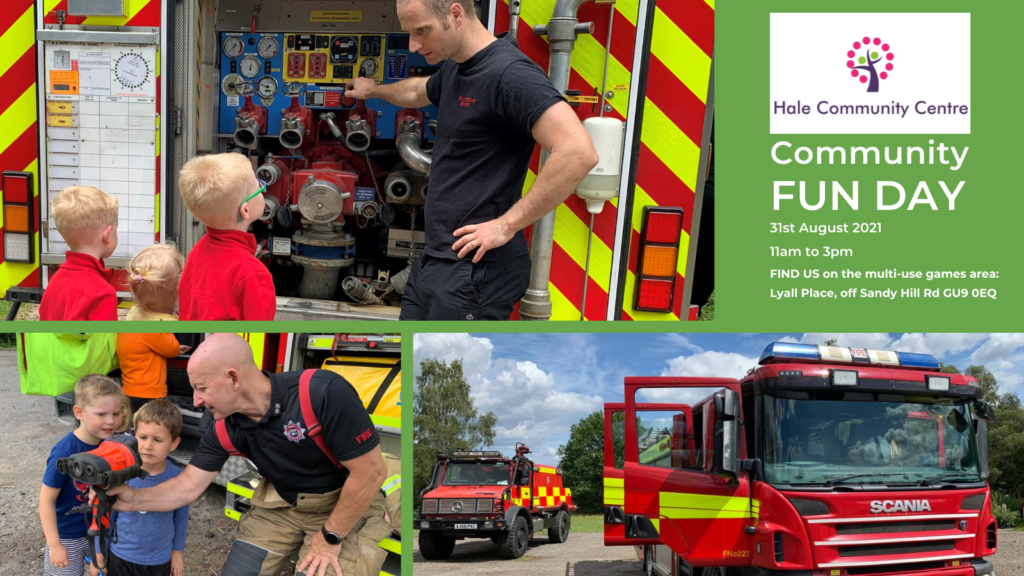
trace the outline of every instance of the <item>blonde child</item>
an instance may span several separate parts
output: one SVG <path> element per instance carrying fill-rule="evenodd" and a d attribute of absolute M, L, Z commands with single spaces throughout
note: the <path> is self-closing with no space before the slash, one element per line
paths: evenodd
<path fill-rule="evenodd" d="M 119 385 L 110 378 L 100 375 L 89 375 L 80 379 L 75 386 L 74 416 L 80 421 L 79 427 L 68 434 L 54 446 L 48 458 L 39 500 L 40 517 L 46 541 L 43 572 L 47 576 L 82 576 L 85 565 L 84 559 L 87 551 L 87 526 L 83 512 L 88 510 L 88 486 L 77 483 L 69 476 L 58 471 L 55 465 L 58 459 L 95 449 L 102 441 L 125 429 L 130 421 L 130 406 Z"/>
<path fill-rule="evenodd" d="M 236 152 L 195 157 L 184 165 L 180 173 L 179 188 L 186 205 L 195 217 L 207 226 L 206 233 L 189 254 L 182 275 L 179 290 L 179 314 L 181 320 L 273 320 L 276 307 L 275 291 L 271 274 L 255 256 L 257 246 L 254 236 L 247 232 L 249 225 L 261 217 L 265 206 L 263 195 L 267 186 L 256 178 L 249 160 Z"/>
<path fill-rule="evenodd" d="M 190 508 L 186 505 L 171 512 L 118 512 L 118 540 L 111 544 L 108 556 L 103 563 L 106 567 L 106 576 L 182 576 L 183 570 L 182 552 L 185 545 Z M 147 478 L 128 480 L 128 485 L 136 489 L 156 486 L 179 475 L 183 470 L 167 459 L 169 453 L 178 447 L 183 420 L 177 407 L 162 398 L 145 403 L 134 416 L 134 426 L 143 468 L 148 474 Z"/>
<path fill-rule="evenodd" d="M 184 265 L 184 257 L 171 245 L 160 244 L 147 247 L 133 257 L 126 268 L 128 276 L 129 288 L 133 295 L 135 304 L 129 312 L 126 319 L 145 321 L 178 320 L 174 310 L 178 297 L 178 286 Z"/>
<path fill-rule="evenodd" d="M 110 284 L 114 271 L 105 268 L 103 260 L 111 256 L 117 247 L 118 203 L 116 199 L 96 188 L 85 186 L 70 186 L 62 191 L 51 203 L 51 213 L 60 234 L 70 249 L 66 253 L 66 259 L 51 279 L 44 293 L 39 312 L 41 320 L 117 320 L 117 298 L 115 288 Z"/>

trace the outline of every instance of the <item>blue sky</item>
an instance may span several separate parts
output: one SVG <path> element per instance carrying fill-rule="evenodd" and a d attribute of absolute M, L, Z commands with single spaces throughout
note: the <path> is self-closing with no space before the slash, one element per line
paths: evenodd
<path fill-rule="evenodd" d="M 493 449 L 510 452 L 517 441 L 527 442 L 539 463 L 558 464 L 556 449 L 568 439 L 569 426 L 588 414 L 600 410 L 605 402 L 622 401 L 622 383 L 625 376 L 680 376 L 743 377 L 769 342 L 788 341 L 820 344 L 834 337 L 839 345 L 935 354 L 942 362 L 964 368 L 972 364 L 983 364 L 996 375 L 1002 391 L 1017 392 L 1024 380 L 1024 334 L 948 334 L 932 333 L 818 334 L 784 333 L 772 334 L 415 334 L 414 341 L 415 374 L 422 358 L 435 358 L 448 361 L 461 359 L 478 411 L 493 411 L 498 416 L 497 435 Z"/>

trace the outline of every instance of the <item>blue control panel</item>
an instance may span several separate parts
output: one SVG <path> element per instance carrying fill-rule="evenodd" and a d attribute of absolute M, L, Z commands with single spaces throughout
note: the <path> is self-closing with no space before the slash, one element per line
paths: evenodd
<path fill-rule="evenodd" d="M 305 86 L 306 92 L 299 100 L 312 110 L 317 121 L 320 113 L 333 110 L 340 118 L 339 125 L 344 122 L 342 103 L 345 83 L 354 76 L 370 77 L 381 83 L 390 84 L 414 76 L 429 76 L 439 68 L 429 65 L 421 55 L 409 52 L 407 34 L 337 34 L 253 33 L 224 32 L 219 34 L 220 50 L 220 109 L 219 132 L 229 134 L 234 132 L 237 109 L 245 104 L 237 85 L 243 82 L 253 82 L 253 101 L 268 108 L 267 136 L 280 135 L 282 110 L 291 105 L 291 98 L 283 94 L 285 83 L 298 82 Z M 375 121 L 379 139 L 395 139 L 395 118 L 400 108 L 382 100 L 369 99 L 366 106 L 382 114 Z M 436 118 L 437 108 L 431 105 L 422 109 L 432 119 Z M 433 140 L 433 135 L 426 131 L 428 139 Z"/>

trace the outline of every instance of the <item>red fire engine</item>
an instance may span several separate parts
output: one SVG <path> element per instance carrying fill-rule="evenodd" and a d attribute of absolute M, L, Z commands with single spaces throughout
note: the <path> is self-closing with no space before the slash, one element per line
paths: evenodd
<path fill-rule="evenodd" d="M 428 560 L 449 558 L 457 541 L 466 538 L 490 538 L 499 548 L 499 555 L 508 558 L 517 558 L 525 554 L 529 542 L 538 532 L 547 529 L 550 542 L 562 543 L 567 540 L 570 528 L 570 514 L 576 511 L 569 489 L 563 486 L 561 471 L 555 468 L 539 465 L 525 457 L 530 451 L 525 445 L 517 444 L 515 458 L 504 458 L 498 451 L 466 451 L 438 452 L 430 484 L 422 493 L 421 515 L 414 520 L 419 532 L 419 552 Z"/>
<path fill-rule="evenodd" d="M 740 380 L 720 378 L 629 377 L 625 381 L 625 403 L 605 405 L 605 545 L 635 545 L 646 574 L 721 576 L 756 575 L 829 576 L 926 574 L 992 576 L 995 568 L 985 557 L 996 553 L 997 529 L 986 479 L 988 472 L 987 426 L 994 414 L 974 377 L 941 373 L 938 361 L 931 355 L 776 342 L 766 348 L 757 367 Z M 677 401 L 708 392 L 706 397 L 689 405 Z M 671 397 L 676 403 L 656 403 Z"/>

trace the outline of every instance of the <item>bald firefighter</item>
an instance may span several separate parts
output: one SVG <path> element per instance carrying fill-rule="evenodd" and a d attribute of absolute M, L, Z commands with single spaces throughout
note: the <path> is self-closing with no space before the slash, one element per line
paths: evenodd
<path fill-rule="evenodd" d="M 385 515 L 385 501 L 381 486 L 388 474 L 375 429 L 355 389 L 341 376 L 322 369 L 271 374 L 256 367 L 250 346 L 236 334 L 215 334 L 206 339 L 195 351 L 188 365 L 188 376 L 194 391 L 194 404 L 210 411 L 216 421 L 202 438 L 194 458 L 180 475 L 156 487 L 134 490 L 124 485 L 109 492 L 119 496 L 115 509 L 126 511 L 170 511 L 196 500 L 210 484 L 231 455 L 243 455 L 255 463 L 263 477 L 252 498 L 252 508 L 241 519 L 239 532 L 221 572 L 223 576 L 263 576 L 281 573 L 297 549 L 300 557 L 295 571 L 313 576 L 377 576 L 387 553 L 377 545 L 393 530 Z"/>

